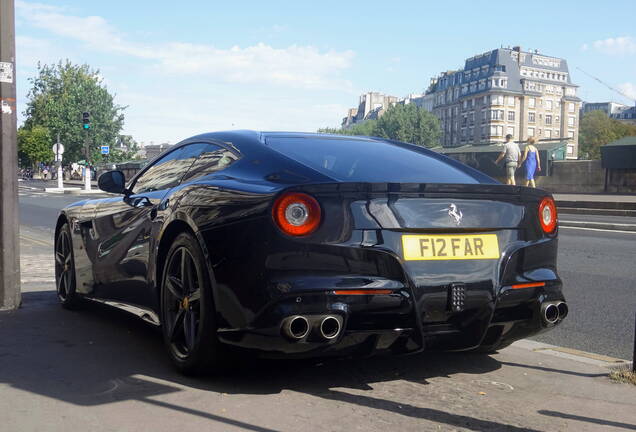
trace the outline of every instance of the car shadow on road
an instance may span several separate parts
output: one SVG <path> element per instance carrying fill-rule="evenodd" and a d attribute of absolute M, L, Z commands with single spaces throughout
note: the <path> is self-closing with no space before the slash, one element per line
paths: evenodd
<path fill-rule="evenodd" d="M 334 389 L 372 390 L 372 383 L 401 380 L 424 385 L 432 378 L 451 377 L 457 373 L 478 375 L 500 369 L 501 363 L 490 356 L 431 353 L 408 356 L 320 361 L 268 361 L 248 359 L 228 373 L 202 378 L 185 377 L 174 371 L 165 352 L 159 330 L 126 313 L 100 305 L 87 305 L 86 311 L 74 312 L 63 310 L 58 304 L 53 290 L 23 293 L 23 307 L 17 311 L 0 313 L 0 382 L 15 388 L 82 406 L 91 406 L 131 400 L 136 400 L 261 432 L 268 429 L 158 400 L 151 397 L 195 389 L 219 393 L 265 395 L 290 390 L 326 399 L 388 411 L 456 427 L 469 427 L 475 430 L 493 429 L 522 430 L 514 426 L 455 414 L 441 410 L 406 405 L 375 397 L 345 392 Z"/>

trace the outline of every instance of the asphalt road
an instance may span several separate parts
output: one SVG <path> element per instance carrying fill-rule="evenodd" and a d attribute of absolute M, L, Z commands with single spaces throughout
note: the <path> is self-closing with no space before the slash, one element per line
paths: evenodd
<path fill-rule="evenodd" d="M 562 228 L 560 232 L 559 263 L 559 272 L 564 282 L 566 298 L 570 307 L 570 315 L 559 327 L 534 339 L 542 342 L 625 359 L 632 359 L 636 308 L 636 233 L 623 233 Z M 43 238 L 52 239 L 54 225 L 60 208 L 75 201 L 95 197 L 104 197 L 104 194 L 84 195 L 55 195 L 28 189 L 29 183 L 24 183 L 20 189 L 20 224 L 40 231 Z M 593 221 L 603 221 L 603 216 L 594 216 Z M 617 222 L 615 217 L 607 217 L 607 221 Z M 583 220 L 582 215 L 576 215 L 576 220 Z M 625 223 L 631 223 L 630 218 L 625 218 Z"/>

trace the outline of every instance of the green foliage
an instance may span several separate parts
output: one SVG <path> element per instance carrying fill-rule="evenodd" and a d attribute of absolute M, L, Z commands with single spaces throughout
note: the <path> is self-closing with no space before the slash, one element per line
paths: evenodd
<path fill-rule="evenodd" d="M 580 123 L 579 136 L 579 158 L 600 159 L 600 147 L 611 142 L 626 136 L 636 135 L 636 126 L 624 123 L 610 118 L 601 110 L 588 112 L 584 114 Z"/>
<path fill-rule="evenodd" d="M 88 65 L 75 65 L 68 61 L 52 65 L 38 65 L 38 75 L 29 80 L 33 88 L 29 91 L 24 129 L 31 130 L 38 126 L 47 128 L 52 136 L 60 135 L 60 140 L 65 146 L 64 161 L 69 162 L 85 158 L 81 152 L 86 138 L 91 146 L 91 154 L 95 156 L 92 162 L 98 162 L 102 159 L 98 151 L 100 145 L 114 145 L 124 122 L 123 107 L 114 104 L 113 97 L 108 91 L 99 75 L 99 71 L 91 69 Z M 85 110 L 90 112 L 90 129 L 86 130 L 82 128 L 82 114 Z"/>
<path fill-rule="evenodd" d="M 17 131 L 18 151 L 19 160 L 22 166 L 34 166 L 40 162 L 49 162 L 55 158 L 52 148 L 54 142 L 48 129 L 42 126 L 35 126 L 29 129 L 22 127 Z"/>
<path fill-rule="evenodd" d="M 439 120 L 431 113 L 413 104 L 399 104 L 390 108 L 377 120 L 369 120 L 355 124 L 349 128 L 345 129 L 324 128 L 317 131 L 321 133 L 351 135 L 376 136 L 405 142 L 427 147 L 433 147 L 438 145 L 441 134 Z"/>
<path fill-rule="evenodd" d="M 113 163 L 130 161 L 136 158 L 136 155 L 139 149 L 137 142 L 129 135 L 120 135 L 118 139 L 118 144 L 115 146 L 110 148 L 110 153 L 108 156 L 108 161 Z"/>
<path fill-rule="evenodd" d="M 441 134 L 441 130 L 439 120 L 431 113 L 412 104 L 397 104 L 386 111 L 377 121 L 375 133 L 376 131 L 377 136 L 414 144 L 425 147 L 432 147 L 438 144 Z"/>

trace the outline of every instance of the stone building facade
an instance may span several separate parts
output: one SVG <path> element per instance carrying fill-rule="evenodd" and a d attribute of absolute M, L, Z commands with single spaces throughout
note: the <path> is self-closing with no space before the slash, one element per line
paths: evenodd
<path fill-rule="evenodd" d="M 445 147 L 454 147 L 471 144 L 502 142 L 507 134 L 512 134 L 514 141 L 524 141 L 532 136 L 539 140 L 568 138 L 567 157 L 576 159 L 578 152 L 579 111 L 581 100 L 576 96 L 577 86 L 571 82 L 567 62 L 563 59 L 548 56 L 534 52 L 524 52 L 518 47 L 497 49 L 466 59 L 463 69 L 444 72 L 434 79 L 426 93 L 433 101 L 433 113 L 440 119 L 442 131 L 441 145 Z"/>
<path fill-rule="evenodd" d="M 386 95 L 378 92 L 368 92 L 360 96 L 358 108 L 352 108 L 348 110 L 347 117 L 343 118 L 341 125 L 344 128 L 350 127 L 354 124 L 373 119 L 377 119 L 386 110 L 398 102 L 398 98 L 395 96 Z"/>

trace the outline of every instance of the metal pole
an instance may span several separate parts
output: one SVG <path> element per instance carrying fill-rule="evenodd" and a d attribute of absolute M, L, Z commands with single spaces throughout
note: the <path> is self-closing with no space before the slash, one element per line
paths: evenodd
<path fill-rule="evenodd" d="M 58 185 L 58 189 L 63 190 L 64 186 L 63 181 L 62 156 L 60 152 L 60 144 L 59 132 L 57 135 L 56 150 L 57 150 L 56 159 L 57 169 Z"/>
<path fill-rule="evenodd" d="M 86 131 L 85 144 L 86 157 L 85 174 L 85 191 L 90 193 L 91 189 L 91 183 L 90 160 L 90 149 L 88 137 L 88 133 Z"/>
<path fill-rule="evenodd" d="M 15 9 L 14 0 L 0 0 L 0 102 L 1 106 L 0 117 L 0 269 L 0 310 L 7 310 L 19 308 L 21 300 L 20 279 L 19 243 L 18 225 L 19 226 L 17 195 L 17 150 L 16 131 L 17 125 L 16 102 L 15 65 Z"/>

